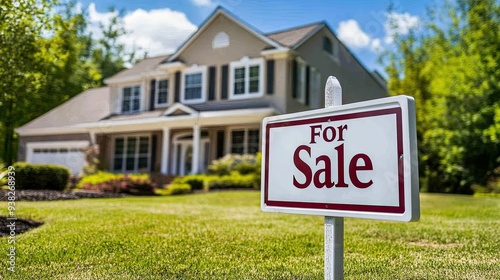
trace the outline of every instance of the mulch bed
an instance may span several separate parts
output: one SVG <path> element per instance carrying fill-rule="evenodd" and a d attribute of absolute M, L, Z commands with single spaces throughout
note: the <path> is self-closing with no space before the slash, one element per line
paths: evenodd
<path fill-rule="evenodd" d="M 85 198 L 111 198 L 124 197 L 124 194 L 108 193 L 103 193 L 83 191 L 66 191 L 44 190 L 16 190 L 15 193 L 15 201 L 42 201 L 65 200 L 71 200 Z M 0 201 L 7 201 L 8 197 L 8 190 L 0 190 Z"/>
<path fill-rule="evenodd" d="M 0 237 L 8 236 L 12 234 L 17 235 L 42 225 L 44 223 L 42 222 L 38 222 L 38 221 L 19 219 L 13 220 L 8 220 L 8 217 L 4 216 L 0 216 Z"/>

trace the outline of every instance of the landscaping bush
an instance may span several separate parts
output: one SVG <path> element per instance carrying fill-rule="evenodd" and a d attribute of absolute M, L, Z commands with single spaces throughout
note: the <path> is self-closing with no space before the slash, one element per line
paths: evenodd
<path fill-rule="evenodd" d="M 107 193 L 121 193 L 135 195 L 155 195 L 156 184 L 152 183 L 147 174 L 116 174 L 105 172 L 99 172 L 95 174 L 86 176 L 81 179 L 78 185 L 78 188 L 91 191 L 97 191 Z"/>
<path fill-rule="evenodd" d="M 204 189 L 204 187 L 205 175 L 199 174 L 201 175 L 187 175 L 182 177 L 178 177 L 174 179 L 172 183 L 175 184 L 186 184 L 190 185 L 191 189 L 194 190 L 200 190 Z"/>
<path fill-rule="evenodd" d="M 191 193 L 192 189 L 191 185 L 190 185 L 186 183 L 173 183 L 171 184 L 170 184 L 164 193 L 166 195 L 179 195 L 184 194 Z"/>
<path fill-rule="evenodd" d="M 30 164 L 22 162 L 18 162 L 13 165 L 15 169 L 15 173 L 16 189 L 27 189 L 40 190 L 44 189 L 53 190 L 63 190 L 67 187 L 70 172 L 66 167 L 49 164 Z"/>
<path fill-rule="evenodd" d="M 243 175 L 247 174 L 254 173 L 260 168 L 260 162 L 257 160 L 258 156 L 254 155 L 245 155 L 233 154 L 229 154 L 219 159 L 215 160 L 211 162 L 207 169 L 208 174 L 223 176 L 224 175 L 229 175 L 232 171 L 236 171 Z"/>
<path fill-rule="evenodd" d="M 213 176 L 207 177 L 207 181 L 205 183 L 208 189 L 212 190 L 213 189 L 217 189 L 240 188 L 256 188 L 255 181 L 255 174 L 247 174 L 243 175 L 234 171 L 230 173 L 232 174 L 221 176 Z"/>

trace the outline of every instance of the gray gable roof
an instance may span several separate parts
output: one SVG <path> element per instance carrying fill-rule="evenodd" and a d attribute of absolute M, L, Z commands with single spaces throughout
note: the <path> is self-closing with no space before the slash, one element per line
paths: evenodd
<path fill-rule="evenodd" d="M 110 98 L 110 91 L 108 87 L 102 87 L 84 91 L 39 117 L 20 127 L 16 130 L 20 133 L 24 130 L 49 128 L 60 127 L 64 127 L 97 121 L 109 115 L 110 113 L 110 106 L 109 102 Z"/>
<path fill-rule="evenodd" d="M 106 80 L 106 82 L 111 81 L 116 79 L 117 80 L 129 77 L 137 76 L 150 71 L 155 71 L 156 67 L 164 61 L 168 59 L 169 55 L 161 55 L 163 56 L 158 56 L 144 59 L 137 63 L 132 67 L 128 69 L 124 69 Z"/>

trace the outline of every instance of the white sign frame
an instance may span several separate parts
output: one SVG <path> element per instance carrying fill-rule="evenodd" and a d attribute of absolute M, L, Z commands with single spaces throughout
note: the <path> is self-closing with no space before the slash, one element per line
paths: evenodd
<path fill-rule="evenodd" d="M 274 116 L 265 118 L 262 123 L 262 146 L 261 207 L 263 211 L 285 213 L 372 219 L 409 222 L 418 220 L 420 216 L 418 170 L 418 162 L 416 132 L 415 106 L 413 98 L 408 96 L 397 96 L 332 107 L 321 109 L 283 115 Z M 321 123 L 329 120 L 367 118 L 386 114 L 395 115 L 397 130 L 397 144 L 398 164 L 397 185 L 399 200 L 397 206 L 332 203 L 327 200 L 313 203 L 298 199 L 290 200 L 269 199 L 270 188 L 276 187 L 269 184 L 269 178 L 275 174 L 269 164 L 269 155 L 274 146 L 285 143 L 274 143 L 270 137 L 272 128 L 292 128 L 298 125 Z M 295 188 L 291 184 L 289 188 Z"/>

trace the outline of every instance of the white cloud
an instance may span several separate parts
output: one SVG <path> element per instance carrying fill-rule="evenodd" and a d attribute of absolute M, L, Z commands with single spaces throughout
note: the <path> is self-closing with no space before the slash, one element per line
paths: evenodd
<path fill-rule="evenodd" d="M 137 47 L 147 50 L 150 55 L 156 55 L 174 52 L 197 28 L 194 24 L 189 21 L 184 13 L 167 9 L 162 9 L 147 11 L 140 9 L 136 10 L 124 16 L 125 29 L 129 32 L 125 39 L 125 43 L 130 46 L 135 43 Z"/>
<path fill-rule="evenodd" d="M 147 11 L 140 9 L 135 10 L 123 16 L 123 26 L 128 33 L 119 40 L 125 45 L 125 50 L 129 52 L 136 49 L 137 58 L 141 56 L 143 52 L 147 52 L 149 56 L 154 56 L 164 54 L 173 53 L 198 27 L 189 21 L 184 13 L 165 8 L 161 9 Z M 102 24 L 106 26 L 110 19 L 118 13 L 109 12 L 101 13 L 95 9 L 95 6 L 92 2 L 89 6 L 90 31 L 97 37 L 101 36 L 99 25 Z"/>
<path fill-rule="evenodd" d="M 343 42 L 350 47 L 355 48 L 361 48 L 368 47 L 370 43 L 371 39 L 366 33 L 362 31 L 357 21 L 352 19 L 348 19 L 350 20 L 340 22 L 337 30 L 339 39 Z"/>
<path fill-rule="evenodd" d="M 199 6 L 211 7 L 215 5 L 211 0 L 190 0 L 194 5 Z"/>
<path fill-rule="evenodd" d="M 394 36 L 398 34 L 401 35 L 407 35 L 411 29 L 419 26 L 420 22 L 420 17 L 411 15 L 408 13 L 400 13 L 392 12 L 385 15 L 386 21 L 384 27 L 386 32 L 385 43 L 390 44 L 394 41 Z"/>
<path fill-rule="evenodd" d="M 378 52 L 383 50 L 382 43 L 380 39 L 376 38 L 374 39 L 372 39 L 370 43 L 370 49 L 375 52 Z"/>

